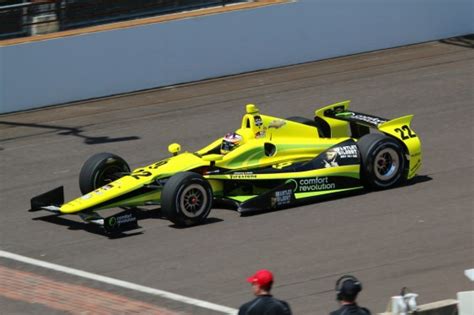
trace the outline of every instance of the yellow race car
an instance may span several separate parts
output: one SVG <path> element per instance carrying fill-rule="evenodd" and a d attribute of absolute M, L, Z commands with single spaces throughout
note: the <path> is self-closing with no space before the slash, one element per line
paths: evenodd
<path fill-rule="evenodd" d="M 261 114 L 255 105 L 248 103 L 239 128 L 196 152 L 180 152 L 180 144 L 169 145 L 170 157 L 132 171 L 124 159 L 111 153 L 99 153 L 88 159 L 80 170 L 79 183 L 83 196 L 65 203 L 62 186 L 31 199 L 31 211 L 46 210 L 60 215 L 77 214 L 87 222 L 101 225 L 108 233 L 136 226 L 137 222 L 133 207 L 159 205 L 163 215 L 177 225 L 188 226 L 199 224 L 207 218 L 214 202 L 219 201 L 231 202 L 241 214 L 285 208 L 304 200 L 361 189 L 365 187 L 376 189 L 390 188 L 414 177 L 422 162 L 420 139 L 410 126 L 412 114 L 391 120 L 348 110 L 350 101 L 344 101 L 316 110 L 314 119 L 299 117 L 279 118 Z M 96 212 L 109 208 L 124 208 L 125 212 L 104 218 Z"/>

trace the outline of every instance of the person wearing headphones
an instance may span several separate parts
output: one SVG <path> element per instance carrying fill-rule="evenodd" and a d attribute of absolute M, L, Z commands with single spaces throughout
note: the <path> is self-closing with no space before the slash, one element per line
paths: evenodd
<path fill-rule="evenodd" d="M 361 307 L 357 305 L 356 300 L 357 296 L 362 289 L 362 285 L 360 281 L 355 277 L 350 275 L 345 275 L 337 280 L 336 285 L 336 298 L 342 306 L 338 310 L 331 312 L 330 315 L 371 315 L 371 312 L 366 308 Z"/>

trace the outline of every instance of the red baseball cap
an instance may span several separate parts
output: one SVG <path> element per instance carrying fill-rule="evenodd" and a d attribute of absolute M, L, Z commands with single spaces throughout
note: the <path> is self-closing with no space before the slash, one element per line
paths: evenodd
<path fill-rule="evenodd" d="M 264 286 L 269 284 L 274 281 L 273 280 L 273 275 L 269 270 L 263 269 L 258 271 L 252 276 L 247 278 L 247 282 L 251 283 L 252 284 L 256 283 L 261 286 Z"/>

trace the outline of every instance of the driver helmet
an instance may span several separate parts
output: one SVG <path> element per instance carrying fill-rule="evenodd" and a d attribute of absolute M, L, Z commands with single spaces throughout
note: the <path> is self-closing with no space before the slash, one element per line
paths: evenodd
<path fill-rule="evenodd" d="M 232 133 L 228 133 L 224 136 L 223 141 L 222 141 L 220 150 L 222 154 L 225 154 L 231 151 L 237 147 L 242 143 L 243 139 L 243 138 L 240 134 L 233 132 Z"/>

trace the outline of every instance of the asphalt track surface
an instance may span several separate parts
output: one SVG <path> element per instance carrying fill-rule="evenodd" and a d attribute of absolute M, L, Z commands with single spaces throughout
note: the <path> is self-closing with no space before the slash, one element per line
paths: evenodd
<path fill-rule="evenodd" d="M 276 275 L 274 294 L 290 303 L 295 314 L 324 314 L 335 308 L 334 281 L 343 274 L 354 274 L 365 284 L 359 302 L 376 312 L 384 311 L 390 297 L 399 293 L 404 285 L 419 294 L 419 304 L 455 297 L 456 292 L 474 288 L 462 272 L 474 266 L 473 112 L 474 50 L 463 42 L 454 40 L 450 43 L 434 42 L 305 64 L 180 86 L 85 102 L 75 105 L 0 116 L 1 196 L 0 249 L 6 251 L 235 308 L 252 297 L 245 278 L 261 267 L 271 269 Z M 419 175 L 409 185 L 390 190 L 366 193 L 259 215 L 240 217 L 237 212 L 223 209 L 213 210 L 206 224 L 180 230 L 161 217 L 158 210 L 142 213 L 141 232 L 127 237 L 111 239 L 82 224 L 53 218 L 46 213 L 28 213 L 30 197 L 64 184 L 67 200 L 79 195 L 77 175 L 83 162 L 92 154 L 105 151 L 122 155 L 134 167 L 145 165 L 168 155 L 167 144 L 178 141 L 185 150 L 193 151 L 239 126 L 245 103 L 256 103 L 265 114 L 284 117 L 297 115 L 311 117 L 315 108 L 351 98 L 353 110 L 391 118 L 409 114 L 415 114 L 412 126 L 423 141 L 424 163 Z M 0 258 L 0 266 L 47 277 L 62 283 L 79 284 L 189 314 L 212 314 L 206 310 Z M 44 305 L 0 295 L 1 313 L 12 314 L 35 313 L 63 314 Z"/>

